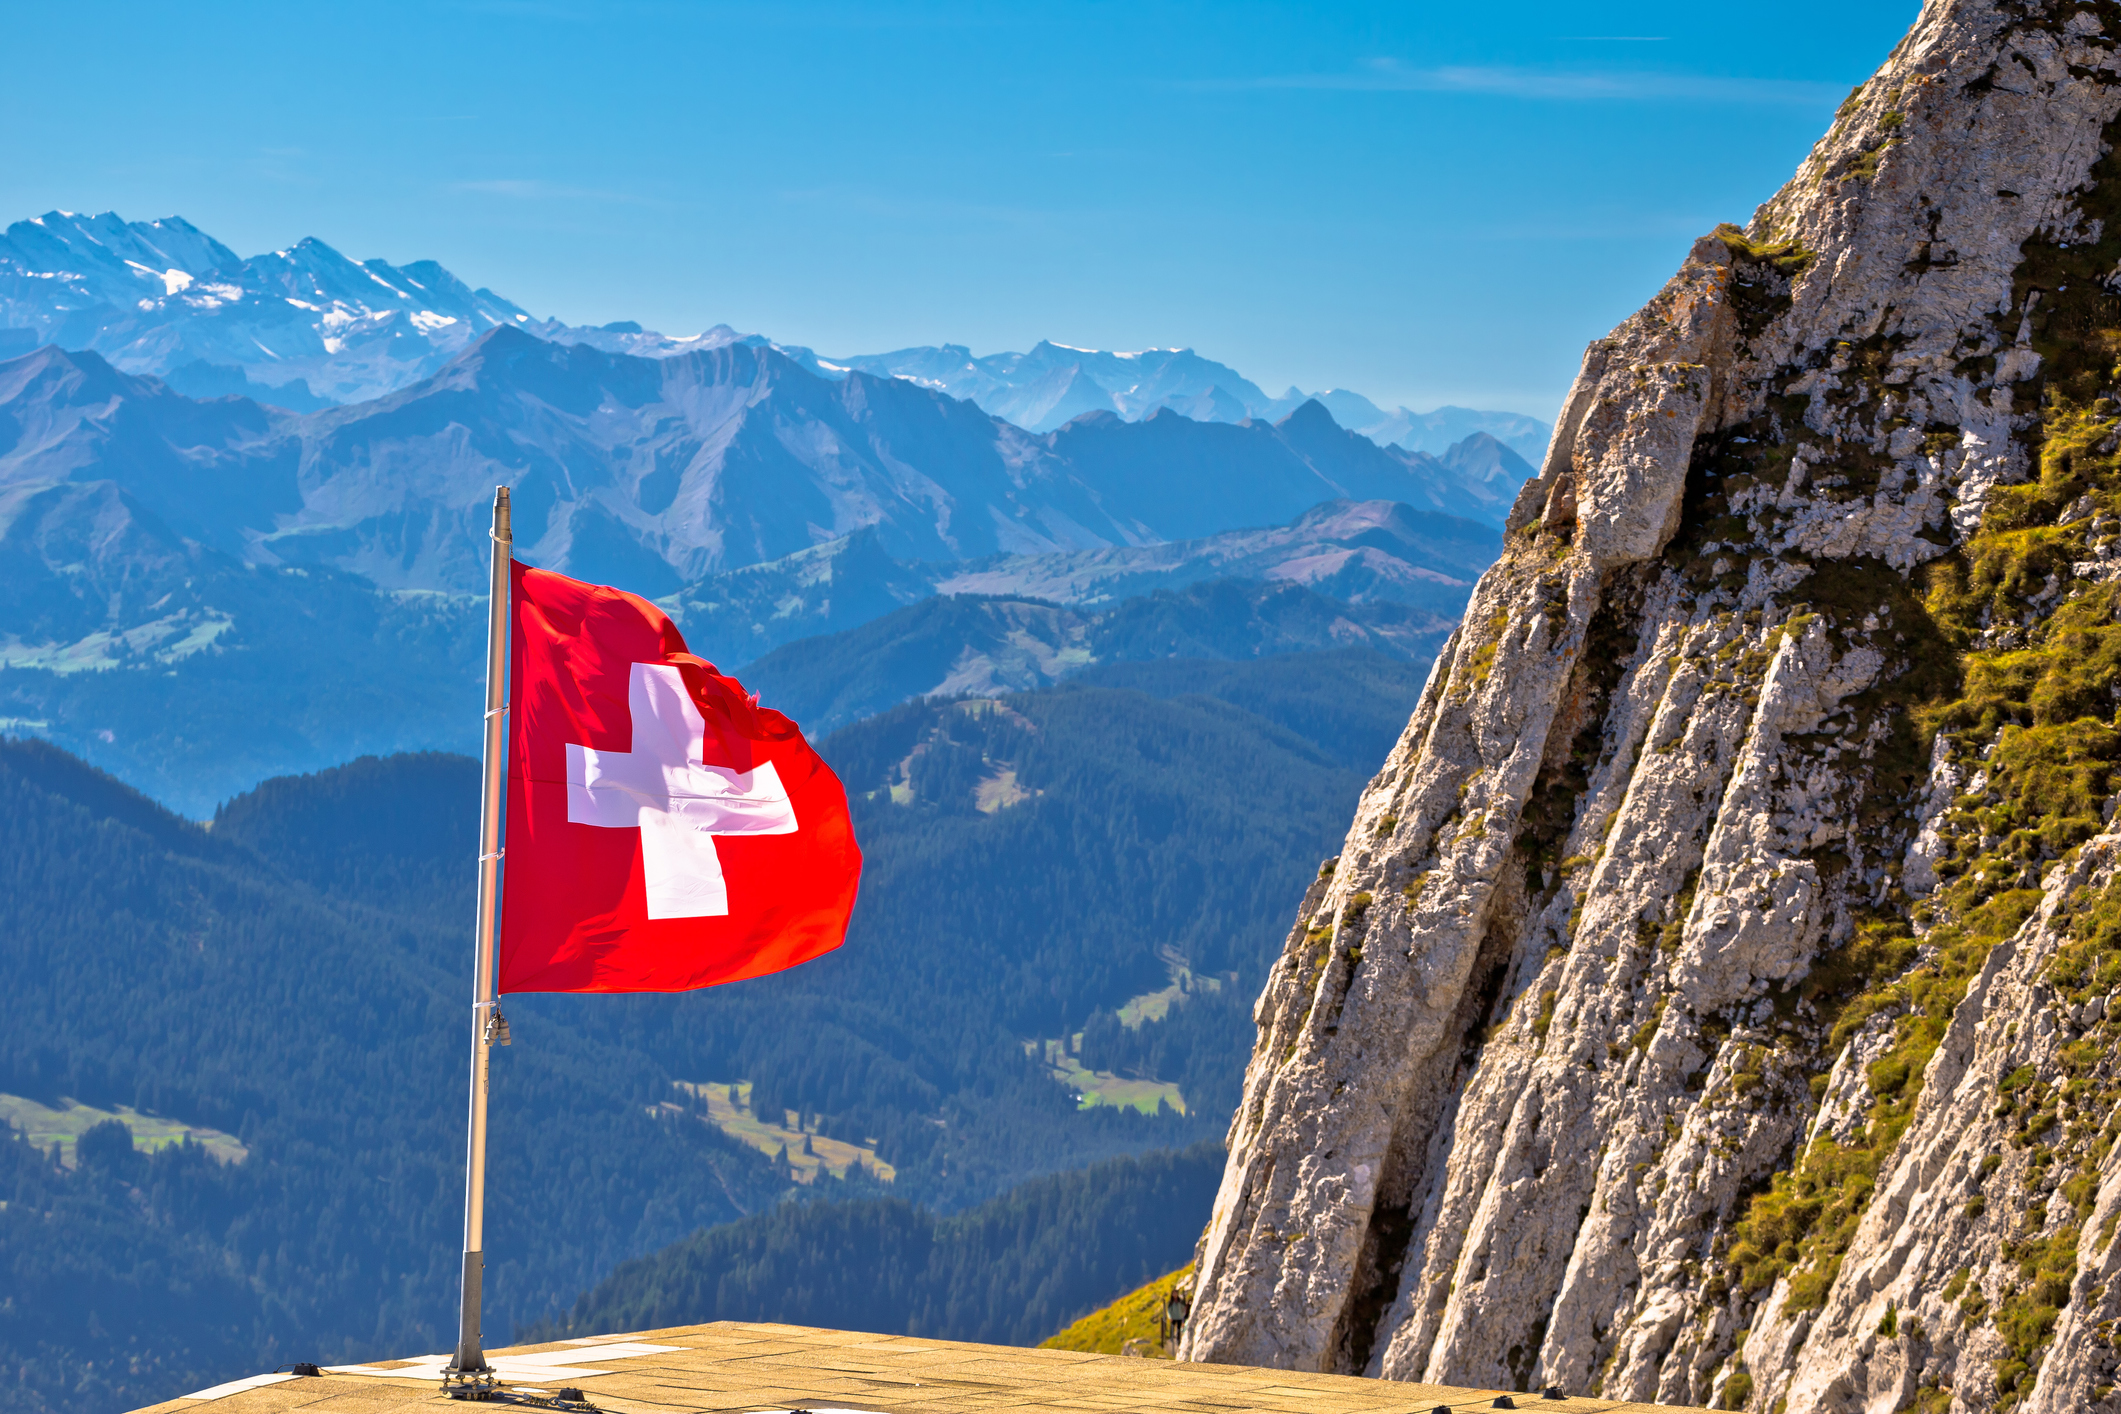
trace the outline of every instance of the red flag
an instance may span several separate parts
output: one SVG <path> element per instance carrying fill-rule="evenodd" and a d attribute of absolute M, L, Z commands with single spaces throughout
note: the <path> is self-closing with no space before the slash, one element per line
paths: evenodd
<path fill-rule="evenodd" d="M 787 969 L 839 946 L 855 899 L 861 863 L 841 783 L 787 717 L 759 706 L 740 684 L 689 652 L 671 619 L 641 597 L 514 564 L 512 603 L 511 725 L 500 959 L 500 991 L 615 992 L 688 990 Z"/>

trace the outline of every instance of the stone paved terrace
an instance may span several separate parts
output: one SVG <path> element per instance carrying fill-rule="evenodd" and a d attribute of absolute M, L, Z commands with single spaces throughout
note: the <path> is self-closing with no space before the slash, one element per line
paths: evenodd
<path fill-rule="evenodd" d="M 710 1411 L 873 1411 L 877 1414 L 970 1414 L 974 1411 L 1037 1411 L 1041 1414 L 1426 1414 L 1496 1408 L 1503 1391 L 1466 1389 L 1330 1375 L 953 1342 L 769 1324 L 721 1322 L 488 1352 L 503 1381 L 530 1394 L 577 1387 L 594 1407 L 617 1414 L 706 1414 Z M 442 1396 L 438 1376 L 447 1356 L 328 1368 L 321 1377 L 262 1374 L 154 1405 L 139 1414 L 389 1414 L 469 1409 Z M 1589 1414 L 1674 1410 L 1677 1406 L 1511 1394 L 1509 1408 Z"/>

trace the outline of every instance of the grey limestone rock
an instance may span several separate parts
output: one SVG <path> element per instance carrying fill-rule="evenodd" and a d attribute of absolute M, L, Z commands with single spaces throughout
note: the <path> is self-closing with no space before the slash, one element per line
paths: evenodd
<path fill-rule="evenodd" d="M 2020 931 L 1990 951 L 1902 1100 L 1878 1078 L 1907 1054 L 1909 977 L 1941 967 L 1930 907 L 1958 856 L 1996 846 L 1957 804 L 1988 788 L 1975 726 L 1931 742 L 1919 710 L 1956 654 L 1923 606 L 1932 562 L 1950 563 L 2038 475 L 2057 310 L 2102 309 L 2028 274 L 2029 251 L 2109 241 L 2093 198 L 2121 108 L 2121 6 L 2077 0 L 1934 0 L 1785 186 L 1750 221 L 1702 239 L 1658 296 L 1588 351 L 1540 473 L 1513 506 L 1504 554 L 1480 583 L 1401 740 L 1363 795 L 1342 852 L 1313 885 L 1254 1012 L 1259 1031 L 1199 1267 L 1183 1357 L 1520 1389 L 1552 1383 L 1614 1397 L 1775 1410 L 2079 1409 L 2112 1398 L 2120 1163 L 2087 1137 L 2068 1201 L 2041 1189 L 2030 1148 L 2005 1145 L 1996 1086 L 2026 1068 L 2058 1095 L 2057 1050 L 2112 1023 L 2040 972 L 2070 946 L 2062 923 L 2112 876 L 2121 836 L 2033 854 L 2015 896 L 2039 901 Z M 1834 1249 L 1747 1249 L 1749 1207 L 1804 1157 L 1870 1142 L 1896 1123 Z M 1978 649 L 2033 641 L 2047 615 L 2111 578 L 2115 520 L 2086 500 L 2057 519 L 2083 528 L 2020 622 L 1982 619 Z M 2028 1299 L 2025 1243 L 2053 1239 L 2081 1247 L 2038 1341 L 2005 1318 Z M 1898 922 L 1903 974 L 1850 983 L 1881 920 Z M 1983 1217 L 1964 1218 L 1977 1172 L 1996 1188 Z"/>

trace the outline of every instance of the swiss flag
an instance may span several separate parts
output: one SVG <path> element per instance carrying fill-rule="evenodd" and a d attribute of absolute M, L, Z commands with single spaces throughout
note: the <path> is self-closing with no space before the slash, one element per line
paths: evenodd
<path fill-rule="evenodd" d="M 639 596 L 515 564 L 512 568 L 511 724 L 498 984 L 503 992 L 621 992 L 689 990 L 782 970 L 830 951 L 842 942 L 862 866 L 842 785 L 786 716 L 760 707 L 739 683 L 690 653 L 671 619 Z"/>

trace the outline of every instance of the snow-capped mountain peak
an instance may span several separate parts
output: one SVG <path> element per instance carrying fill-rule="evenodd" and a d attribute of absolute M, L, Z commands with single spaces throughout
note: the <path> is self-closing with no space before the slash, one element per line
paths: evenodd
<path fill-rule="evenodd" d="M 964 400 L 1033 432 L 1048 432 L 1087 414 L 1107 413 L 1132 422 L 1167 408 L 1201 422 L 1278 421 L 1313 396 L 1293 387 L 1274 398 L 1232 368 L 1181 346 L 1108 351 L 1042 340 L 1026 351 L 974 355 L 966 345 L 948 344 L 832 358 L 719 325 L 692 336 L 668 336 L 627 320 L 590 328 L 537 317 L 487 288 L 473 288 L 435 261 L 354 260 L 314 236 L 245 260 L 179 216 L 130 223 L 111 211 L 95 216 L 55 210 L 9 226 L 0 238 L 0 360 L 48 343 L 97 352 L 122 371 L 157 375 L 193 397 L 243 393 L 299 411 L 381 397 L 427 377 L 489 330 L 506 324 L 547 340 L 637 356 L 666 357 L 738 344 L 773 348 L 820 376 L 840 380 L 857 373 L 893 378 Z M 1548 427 L 1533 417 L 1447 408 L 1423 415 L 1402 407 L 1388 411 L 1359 394 L 1335 388 L 1315 396 L 1341 426 L 1410 450 L 1438 452 L 1480 431 L 1489 433 L 1530 461 L 1541 457 Z"/>
<path fill-rule="evenodd" d="M 431 260 L 397 268 L 382 260 L 354 261 L 315 237 L 245 260 L 180 217 L 128 223 L 113 212 L 89 218 L 57 211 L 10 226 L 0 240 L 0 355 L 17 353 L 24 342 L 93 349 L 124 370 L 168 376 L 182 390 L 193 367 L 240 371 L 239 385 L 298 408 L 379 396 L 431 372 L 496 324 L 533 325 L 527 312 L 487 290 L 472 290 Z"/>

